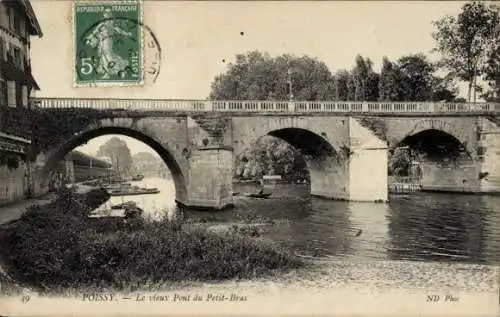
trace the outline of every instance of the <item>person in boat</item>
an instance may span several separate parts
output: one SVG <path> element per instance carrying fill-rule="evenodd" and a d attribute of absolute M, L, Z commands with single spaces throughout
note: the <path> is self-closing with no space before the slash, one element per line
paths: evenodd
<path fill-rule="evenodd" d="M 261 195 L 264 193 L 264 183 L 263 179 L 260 179 L 259 181 L 260 189 L 258 193 L 256 194 Z"/>

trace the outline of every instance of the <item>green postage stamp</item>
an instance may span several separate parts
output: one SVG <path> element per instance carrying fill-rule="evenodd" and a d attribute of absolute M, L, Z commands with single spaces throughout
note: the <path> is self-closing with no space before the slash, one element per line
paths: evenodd
<path fill-rule="evenodd" d="M 74 17 L 73 21 L 74 39 L 74 86 L 105 86 L 142 85 L 144 73 L 143 68 L 143 56 L 142 5 L 140 0 L 132 1 L 128 0 L 120 1 L 75 1 L 73 11 Z"/>

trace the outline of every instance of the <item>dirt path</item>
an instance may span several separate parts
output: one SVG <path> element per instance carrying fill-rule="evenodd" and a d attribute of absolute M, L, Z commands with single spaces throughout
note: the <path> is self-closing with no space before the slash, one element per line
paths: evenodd
<path fill-rule="evenodd" d="M 2 206 L 0 206 L 0 225 L 19 219 L 22 215 L 27 209 L 29 207 L 36 204 L 47 204 L 55 198 L 55 193 L 50 193 L 38 198 L 29 199 L 17 202 Z"/>

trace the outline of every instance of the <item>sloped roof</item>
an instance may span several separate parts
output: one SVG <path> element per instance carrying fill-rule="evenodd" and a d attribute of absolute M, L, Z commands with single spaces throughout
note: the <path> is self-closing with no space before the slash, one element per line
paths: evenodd
<path fill-rule="evenodd" d="M 36 15 L 30 2 L 30 0 L 18 0 L 20 4 L 21 4 L 25 11 L 25 13 L 30 23 L 32 33 L 31 31 L 30 34 L 32 35 L 36 35 L 40 37 L 44 36 L 36 16 Z"/>

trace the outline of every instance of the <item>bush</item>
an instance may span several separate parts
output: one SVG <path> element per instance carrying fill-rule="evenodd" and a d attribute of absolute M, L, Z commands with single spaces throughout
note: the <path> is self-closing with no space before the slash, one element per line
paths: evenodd
<path fill-rule="evenodd" d="M 270 272 L 281 271 L 301 266 L 301 262 L 293 256 L 284 251 L 232 231 L 218 234 L 199 228 L 188 230 L 182 227 L 181 222 L 164 220 L 159 222 L 146 221 L 142 218 L 127 219 L 119 218 L 85 218 L 91 208 L 81 201 L 97 203 L 103 193 L 93 192 L 85 200 L 70 191 L 63 191 L 54 203 L 42 207 L 36 206 L 31 208 L 15 225 L 1 231 L 0 241 L 1 255 L 8 268 L 8 273 L 19 282 L 43 292 L 59 291 L 70 288 L 112 288 L 120 290 L 143 286 L 150 282 L 198 280 L 215 280 L 264 276 Z"/>

